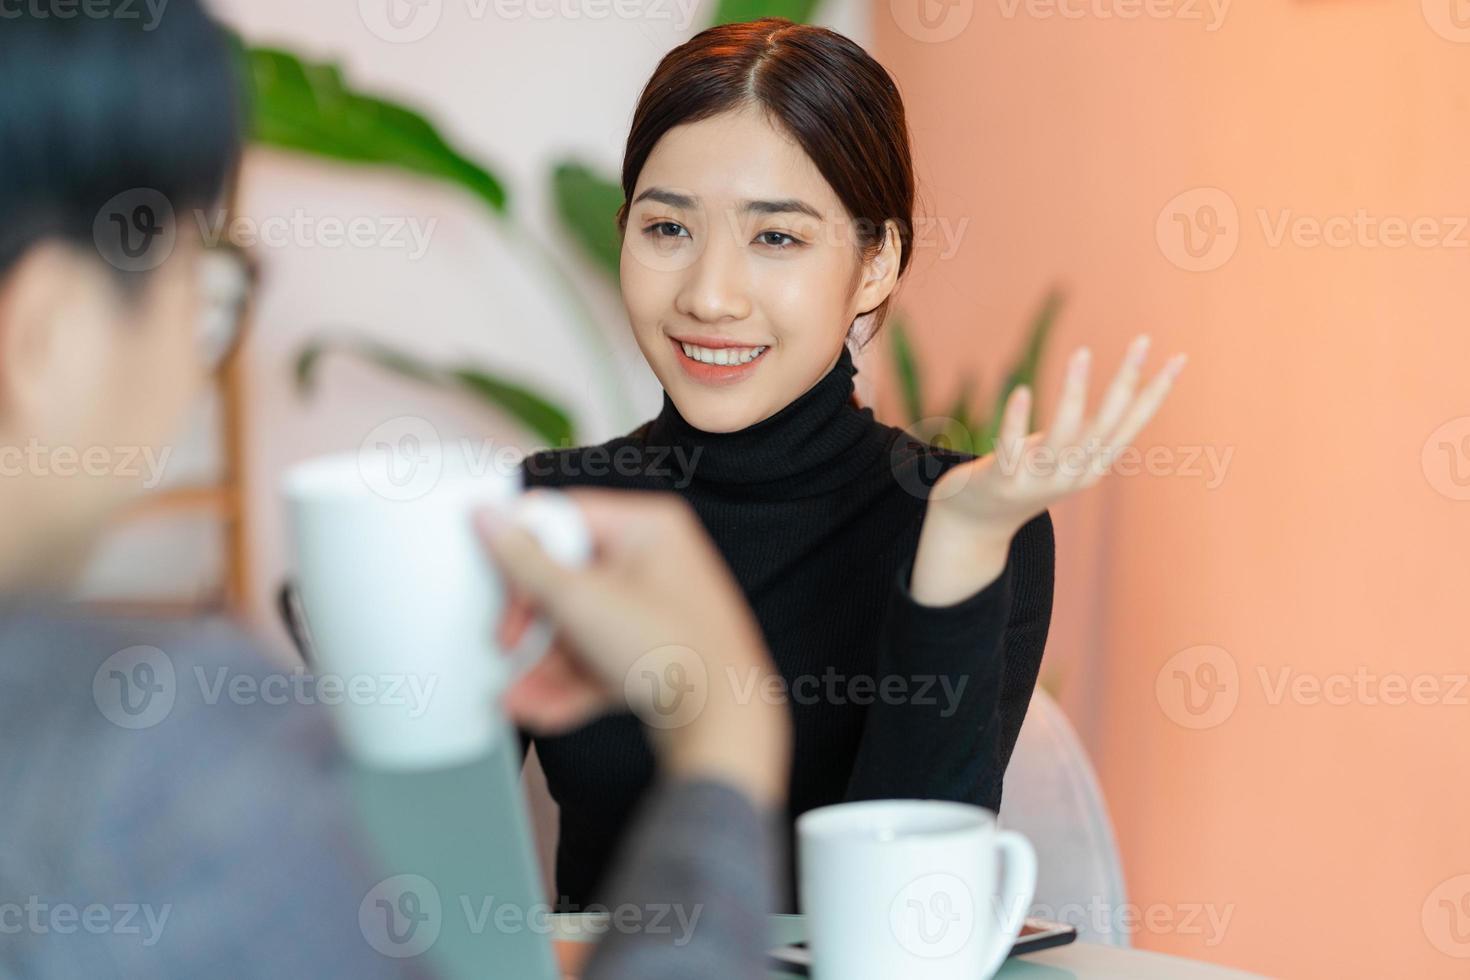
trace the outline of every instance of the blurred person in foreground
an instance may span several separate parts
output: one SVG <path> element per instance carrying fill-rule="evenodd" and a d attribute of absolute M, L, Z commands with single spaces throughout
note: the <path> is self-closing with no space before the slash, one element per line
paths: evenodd
<path fill-rule="evenodd" d="M 369 858 L 358 846 L 340 748 L 319 706 L 300 700 L 220 697 L 213 678 L 279 679 L 281 673 L 244 634 L 219 621 L 178 624 L 96 616 L 65 597 L 105 521 L 142 489 L 140 458 L 159 459 L 211 367 L 201 341 L 231 319 L 237 301 L 208 285 L 232 253 L 207 245 L 193 216 L 216 206 L 238 158 L 240 114 L 228 41 L 194 0 L 173 0 L 155 25 L 117 14 L 60 19 L 29 8 L 0 22 L 0 592 L 0 977 L 365 977 L 426 975 L 425 958 L 388 959 L 371 949 L 358 925 L 359 906 L 376 883 Z M 783 806 L 790 738 L 785 712 L 758 699 L 743 705 L 713 686 L 705 710 L 673 739 L 651 731 L 664 775 L 608 889 L 608 903 L 677 902 L 702 906 L 701 919 L 680 949 L 654 932 L 608 932 L 583 975 L 587 978 L 763 977 L 765 913 L 773 900 L 777 841 L 771 815 Z M 558 732 L 612 709 L 650 710 L 623 700 L 622 673 L 647 650 L 676 639 L 704 655 L 711 670 L 772 670 L 755 621 L 688 507 L 667 496 L 575 491 L 598 541 L 593 564 L 572 572 L 552 564 L 529 537 L 486 516 L 485 545 L 510 580 L 546 610 L 566 641 L 505 698 L 514 721 L 535 731 Z"/>

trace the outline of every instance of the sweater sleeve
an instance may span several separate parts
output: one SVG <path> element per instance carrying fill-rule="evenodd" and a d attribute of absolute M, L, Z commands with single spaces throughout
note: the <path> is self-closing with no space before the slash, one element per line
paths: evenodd
<path fill-rule="evenodd" d="M 873 703 L 869 706 L 846 794 L 848 800 L 883 798 L 932 798 L 965 801 L 998 811 L 1004 774 L 1035 686 L 1050 622 L 1054 576 L 1054 539 L 1050 513 L 1042 512 L 1014 535 L 1003 572 L 993 581 L 969 597 L 945 606 L 921 605 L 909 591 L 913 557 L 901 565 L 892 584 L 879 643 Z"/>
<path fill-rule="evenodd" d="M 783 859 L 776 816 L 724 781 L 703 778 L 660 781 L 643 805 L 627 845 L 619 855 L 603 902 L 614 924 L 620 915 L 641 922 L 647 914 L 648 928 L 610 928 L 599 940 L 582 980 L 663 980 L 699 977 L 762 980 L 766 977 L 767 915 L 775 907 L 776 869 Z M 654 927 L 652 914 L 661 912 L 662 926 Z"/>

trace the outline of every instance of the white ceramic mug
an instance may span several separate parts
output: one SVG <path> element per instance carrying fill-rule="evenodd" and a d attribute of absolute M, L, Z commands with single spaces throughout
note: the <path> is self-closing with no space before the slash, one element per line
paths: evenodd
<path fill-rule="evenodd" d="M 1023 834 L 998 828 L 992 811 L 968 804 L 934 800 L 875 800 L 837 804 L 810 810 L 797 818 L 800 893 L 815 980 L 986 980 L 1000 969 L 1022 926 L 1036 887 L 1036 852 Z"/>
<path fill-rule="evenodd" d="M 313 458 L 288 469 L 282 483 L 291 523 L 298 590 L 310 633 L 319 691 L 323 675 L 340 675 L 342 688 L 331 702 L 346 749 L 361 763 L 386 769 L 430 769 L 466 763 L 489 749 L 500 729 L 494 701 L 505 687 L 547 651 L 555 629 L 538 618 L 513 652 L 499 650 L 494 635 L 506 601 L 500 576 L 475 533 L 472 516 L 480 506 L 494 505 L 531 530 L 554 559 L 573 566 L 591 558 L 591 533 L 571 499 L 551 489 L 525 494 L 519 470 L 474 472 L 461 457 L 447 453 L 410 485 L 393 460 L 368 451 Z"/>

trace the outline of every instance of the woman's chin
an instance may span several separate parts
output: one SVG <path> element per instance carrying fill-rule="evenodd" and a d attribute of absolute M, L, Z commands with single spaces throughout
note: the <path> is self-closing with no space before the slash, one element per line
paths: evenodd
<path fill-rule="evenodd" d="M 702 431 L 712 433 L 734 432 L 748 427 L 759 420 L 759 414 L 752 403 L 748 391 L 738 394 L 731 392 L 692 390 L 690 385 L 686 384 L 677 391 L 670 391 L 670 396 L 682 417 L 692 426 Z"/>

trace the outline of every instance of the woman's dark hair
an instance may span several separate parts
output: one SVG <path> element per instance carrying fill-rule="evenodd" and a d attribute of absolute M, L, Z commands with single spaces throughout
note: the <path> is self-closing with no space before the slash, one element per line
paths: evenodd
<path fill-rule="evenodd" d="M 159 9 L 131 0 L 90 0 L 65 18 L 43 4 L 8 4 L 0 14 L 0 278 L 33 244 L 56 238 L 83 247 L 98 247 L 93 231 L 100 209 L 117 195 L 145 188 L 168 201 L 180 221 L 187 209 L 207 206 L 218 198 L 239 156 L 241 115 L 236 78 L 236 53 L 228 35 L 206 14 L 198 0 L 171 0 Z"/>
<path fill-rule="evenodd" d="M 821 172 L 853 220 L 860 256 L 866 260 L 882 248 L 885 220 L 896 220 L 901 248 L 900 277 L 911 259 L 915 184 L 905 112 L 897 87 L 887 71 L 858 45 L 837 32 L 769 16 L 752 22 L 727 24 L 706 29 L 664 56 L 643 90 L 633 118 L 625 150 L 622 173 L 624 202 L 617 213 L 618 230 L 625 233 L 631 199 L 641 170 L 657 142 L 671 128 L 753 105 L 763 108 L 772 124 L 789 133 Z M 879 331 L 887 315 L 891 294 L 873 313 L 873 326 L 861 343 L 865 344 Z"/>

